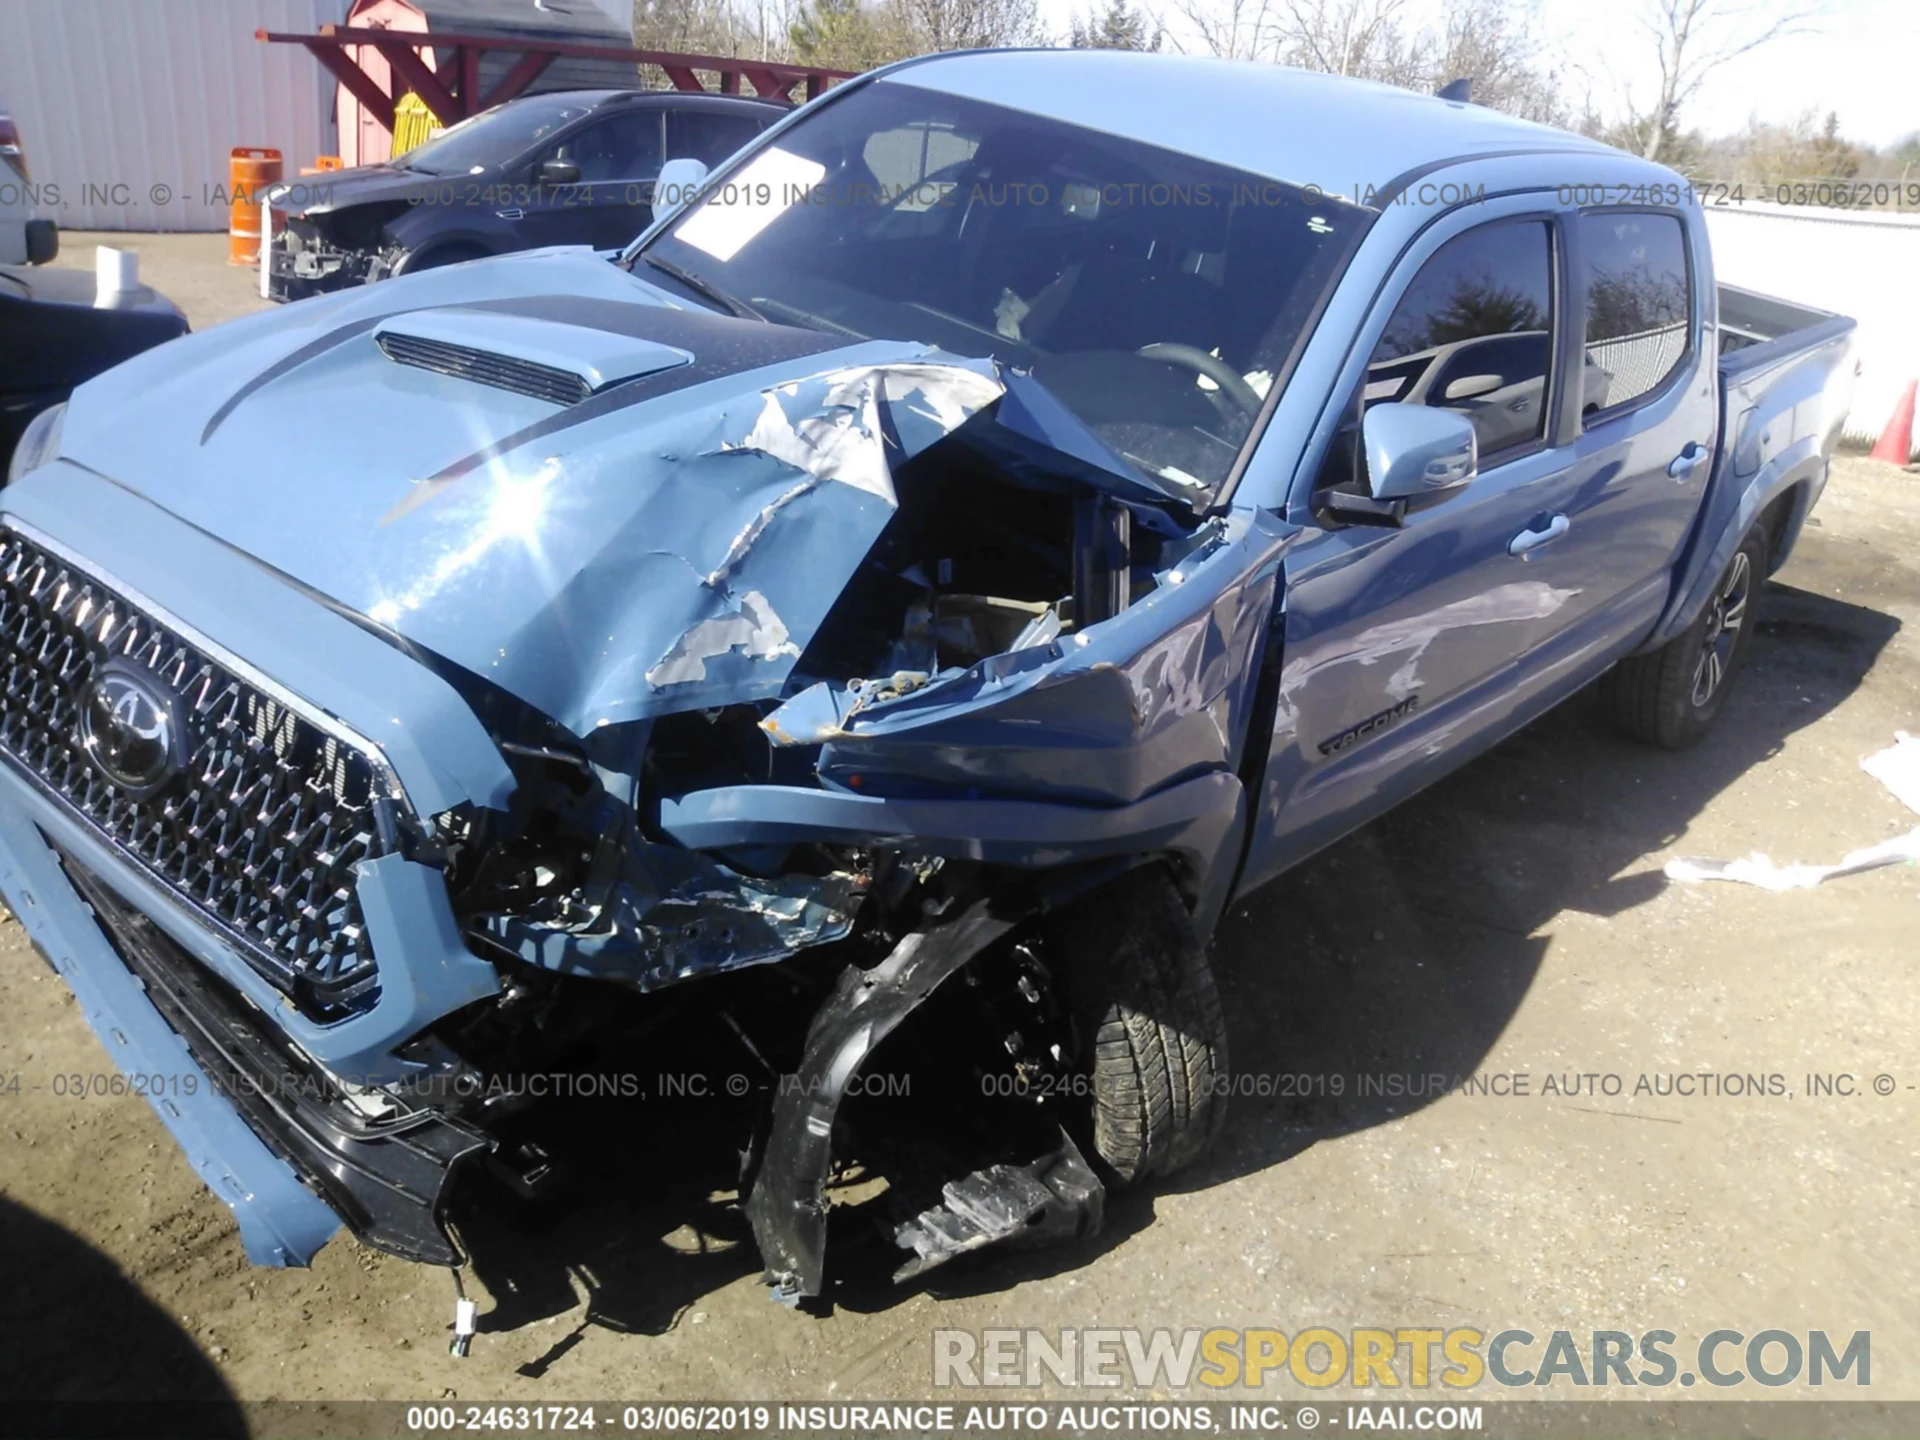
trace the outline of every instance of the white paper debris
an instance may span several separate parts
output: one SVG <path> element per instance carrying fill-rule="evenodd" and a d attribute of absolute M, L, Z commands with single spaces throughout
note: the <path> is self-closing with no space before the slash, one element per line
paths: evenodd
<path fill-rule="evenodd" d="M 1760 851 L 1728 862 L 1681 856 L 1668 862 L 1663 871 L 1669 879 L 1690 882 L 1722 880 L 1754 885 L 1775 892 L 1813 888 L 1826 880 L 1902 863 L 1920 862 L 1920 826 L 1901 836 L 1850 853 L 1833 865 L 1777 864 Z M 1893 795 L 1914 812 L 1920 813 L 1920 741 L 1905 731 L 1896 732 L 1896 745 L 1861 760 L 1861 769 L 1880 780 Z"/>
<path fill-rule="evenodd" d="M 811 203 L 816 199 L 813 190 L 826 175 L 825 165 L 775 146 L 765 150 L 705 200 L 677 229 L 674 237 L 724 262 L 729 260 L 796 203 Z"/>
<path fill-rule="evenodd" d="M 1920 739 L 1904 731 L 1897 731 L 1895 745 L 1866 758 L 1860 762 L 1862 770 L 1878 779 L 1891 793 L 1911 810 L 1920 813 Z"/>

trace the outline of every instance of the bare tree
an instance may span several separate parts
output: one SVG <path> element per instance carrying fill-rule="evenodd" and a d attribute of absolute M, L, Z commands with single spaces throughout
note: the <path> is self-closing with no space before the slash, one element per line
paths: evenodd
<path fill-rule="evenodd" d="M 1181 10 L 1216 53 L 1276 60 L 1303 68 L 1373 80 L 1429 93 L 1458 77 L 1472 78 L 1474 101 L 1542 122 L 1564 125 L 1572 119 L 1560 73 L 1542 62 L 1529 0 L 1451 0 L 1439 26 L 1415 24 L 1409 0 L 1242 0 L 1239 5 L 1182 0 Z"/>
<path fill-rule="evenodd" d="M 727 0 L 634 0 L 632 32 L 637 48 L 682 52 L 737 54 L 738 28 L 732 6 Z"/>
<path fill-rule="evenodd" d="M 1044 45 L 1048 38 L 1038 12 L 1037 0 L 899 0 L 900 6 L 927 51 L 942 51 L 972 48 Z"/>
<path fill-rule="evenodd" d="M 1422 34 L 1408 34 L 1401 19 L 1408 0 L 1282 0 L 1277 49 L 1283 62 L 1323 72 L 1413 86 L 1425 81 L 1432 38 Z"/>
<path fill-rule="evenodd" d="M 861 71 L 918 53 L 924 48 L 900 6 L 893 3 L 864 3 L 860 0 L 806 0 L 788 24 L 788 49 L 793 57 L 807 63 Z"/>
<path fill-rule="evenodd" d="M 1694 98 L 1707 78 L 1725 64 L 1775 40 L 1807 30 L 1820 9 L 1816 4 L 1787 9 L 1769 0 L 1644 0 L 1643 26 L 1657 47 L 1658 87 L 1652 107 L 1640 110 L 1629 100 L 1630 120 L 1643 157 L 1658 160 L 1677 130 L 1679 111 Z"/>
<path fill-rule="evenodd" d="M 1186 35 L 1168 32 L 1169 47 L 1183 52 L 1191 48 L 1225 58 L 1254 60 L 1275 58 L 1278 38 L 1276 23 L 1281 0 L 1173 0 L 1173 9 L 1187 24 Z"/>
<path fill-rule="evenodd" d="M 1500 0 L 1460 0 L 1449 8 L 1444 29 L 1431 56 L 1431 63 L 1418 82 L 1436 88 L 1455 78 L 1471 78 L 1473 101 L 1519 117 L 1564 128 L 1574 128 L 1577 118 L 1567 98 L 1569 84 L 1558 67 L 1546 62 L 1534 34 L 1532 11 Z"/>

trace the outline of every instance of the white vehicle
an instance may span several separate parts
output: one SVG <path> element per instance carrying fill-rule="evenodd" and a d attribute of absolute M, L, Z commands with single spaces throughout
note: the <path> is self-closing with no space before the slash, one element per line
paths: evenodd
<path fill-rule="evenodd" d="M 34 192 L 27 163 L 16 128 L 10 116 L 0 106 L 0 264 L 43 264 L 53 259 L 58 249 L 58 230 L 54 221 L 34 216 Z"/>

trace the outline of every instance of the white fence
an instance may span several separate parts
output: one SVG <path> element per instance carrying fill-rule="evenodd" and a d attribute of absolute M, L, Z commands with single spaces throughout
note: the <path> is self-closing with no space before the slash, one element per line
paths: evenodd
<path fill-rule="evenodd" d="M 304 33 L 344 18 L 348 0 L 14 0 L 0 0 L 0 103 L 17 121 L 32 172 L 38 212 L 66 229 L 223 231 L 228 225 L 229 152 L 238 145 L 279 148 L 289 179 L 319 154 L 334 153 L 333 82 L 303 47 L 257 43 L 256 28 Z"/>
<path fill-rule="evenodd" d="M 1872 441 L 1883 430 L 1907 382 L 1920 378 L 1920 215 L 1804 208 L 1753 204 L 1706 209 L 1718 280 L 1853 317 L 1859 322 L 1856 353 L 1861 369 L 1845 430 L 1850 437 Z"/>

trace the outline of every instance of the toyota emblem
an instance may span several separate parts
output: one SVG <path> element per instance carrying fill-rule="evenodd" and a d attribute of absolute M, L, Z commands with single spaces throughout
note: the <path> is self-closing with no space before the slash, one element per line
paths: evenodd
<path fill-rule="evenodd" d="M 84 695 L 81 714 L 81 739 L 84 752 L 96 769 L 133 799 L 142 799 L 159 792 L 186 762 L 186 737 L 177 698 L 142 667 L 118 657 L 101 666 Z"/>

